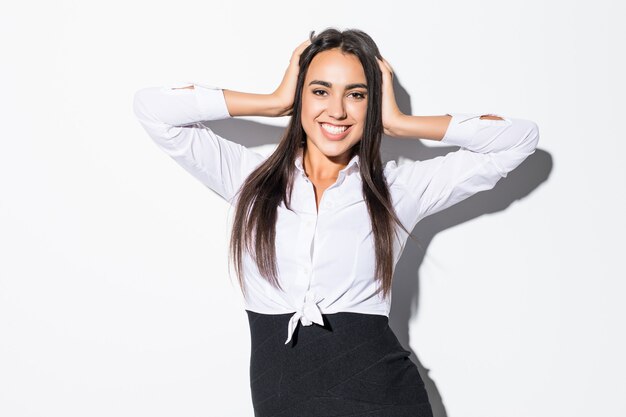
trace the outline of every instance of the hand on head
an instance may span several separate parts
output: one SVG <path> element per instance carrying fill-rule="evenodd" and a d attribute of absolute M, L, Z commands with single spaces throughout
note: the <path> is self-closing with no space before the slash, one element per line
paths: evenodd
<path fill-rule="evenodd" d="M 292 114 L 299 70 L 299 60 L 302 53 L 311 43 L 310 39 L 307 39 L 295 48 L 290 58 L 289 65 L 280 84 L 272 94 L 275 101 L 281 109 L 279 116 L 286 116 Z M 393 136 L 393 127 L 403 115 L 397 105 L 393 89 L 393 70 L 391 66 L 383 57 L 377 59 L 382 75 L 383 82 L 382 85 L 382 113 L 384 134 Z"/>
<path fill-rule="evenodd" d="M 290 115 L 292 113 L 297 81 L 299 70 L 299 60 L 302 53 L 312 42 L 308 39 L 295 48 L 290 59 L 289 65 L 278 88 L 272 93 L 278 103 L 283 110 L 280 116 Z"/>
<path fill-rule="evenodd" d="M 383 127 L 385 135 L 394 136 L 392 127 L 396 125 L 398 119 L 403 115 L 397 105 L 393 88 L 393 70 L 390 64 L 385 59 L 381 57 L 383 59 L 376 58 L 382 73 L 383 82 L 382 89 L 382 109 Z"/>

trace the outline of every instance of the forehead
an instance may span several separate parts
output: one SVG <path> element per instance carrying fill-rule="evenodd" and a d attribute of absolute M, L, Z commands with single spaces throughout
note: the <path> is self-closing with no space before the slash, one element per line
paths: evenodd
<path fill-rule="evenodd" d="M 326 81 L 330 82 L 334 84 L 366 83 L 366 77 L 361 62 L 354 54 L 344 53 L 337 48 L 326 50 L 319 53 L 312 59 L 307 72 L 306 80 L 313 80 L 311 79 Z"/>

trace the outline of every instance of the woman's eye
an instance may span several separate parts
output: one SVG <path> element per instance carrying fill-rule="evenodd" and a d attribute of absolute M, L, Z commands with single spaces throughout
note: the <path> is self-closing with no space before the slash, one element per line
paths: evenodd
<path fill-rule="evenodd" d="M 324 95 L 322 94 L 327 93 L 323 90 L 313 90 L 313 94 L 316 95 Z M 318 94 L 319 93 L 321 94 Z"/>
<path fill-rule="evenodd" d="M 361 100 L 365 98 L 365 94 L 360 92 L 354 92 L 350 93 L 350 95 L 359 100 Z"/>

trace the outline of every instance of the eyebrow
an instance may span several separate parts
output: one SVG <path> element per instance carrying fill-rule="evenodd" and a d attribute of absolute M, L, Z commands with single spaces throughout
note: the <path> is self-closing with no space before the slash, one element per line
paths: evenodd
<path fill-rule="evenodd" d="M 352 83 L 354 84 L 350 84 L 346 85 L 346 90 L 352 89 L 355 88 L 362 88 L 367 89 L 367 85 L 363 83 Z M 314 80 L 309 83 L 309 85 L 317 84 L 322 85 L 329 88 L 332 88 L 332 83 L 325 81 L 318 80 Z"/>

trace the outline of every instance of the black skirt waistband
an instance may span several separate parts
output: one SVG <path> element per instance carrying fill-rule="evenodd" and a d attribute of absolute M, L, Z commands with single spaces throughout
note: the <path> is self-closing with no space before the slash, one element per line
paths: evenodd
<path fill-rule="evenodd" d="M 322 337 L 330 332 L 339 332 L 341 336 L 362 339 L 367 339 L 383 332 L 388 327 L 388 317 L 383 315 L 368 314 L 349 312 L 341 312 L 329 314 L 323 314 L 324 323 L 323 327 L 315 323 L 310 326 L 304 326 L 299 322 L 290 342 L 287 346 L 294 347 L 298 344 L 305 344 L 312 340 Z M 278 314 L 264 314 L 247 310 L 253 346 L 258 345 L 260 337 L 264 339 L 270 335 L 280 335 L 284 340 L 287 336 L 288 323 L 294 313 Z"/>

